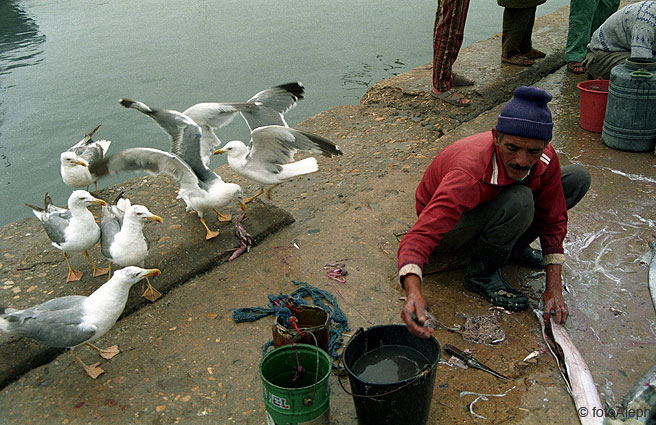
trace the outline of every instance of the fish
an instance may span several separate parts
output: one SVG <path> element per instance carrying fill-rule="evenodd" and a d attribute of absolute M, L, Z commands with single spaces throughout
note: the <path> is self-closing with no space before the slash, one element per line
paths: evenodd
<path fill-rule="evenodd" d="M 593 412 L 598 411 L 604 412 L 604 408 L 590 371 L 583 357 L 574 344 L 565 328 L 554 321 L 553 316 L 547 324 L 543 318 L 543 312 L 536 309 L 534 311 L 541 325 L 542 334 L 545 342 L 550 352 L 556 360 L 560 372 L 577 409 L 577 415 L 582 425 L 603 425 L 603 415 L 598 417 Z"/>

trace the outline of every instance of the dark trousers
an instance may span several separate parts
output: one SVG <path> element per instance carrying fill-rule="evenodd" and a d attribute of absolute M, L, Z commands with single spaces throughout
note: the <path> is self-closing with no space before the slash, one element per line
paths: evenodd
<path fill-rule="evenodd" d="M 528 8 L 504 8 L 502 31 L 502 57 L 509 58 L 518 54 L 526 54 L 530 52 L 532 48 L 532 44 L 531 40 L 535 17 L 536 7 L 530 7 Z"/>
<path fill-rule="evenodd" d="M 493 199 L 463 214 L 454 228 L 445 235 L 439 246 L 435 249 L 435 253 L 460 253 L 469 250 L 481 236 L 489 243 L 499 246 L 511 246 L 515 245 L 519 247 L 529 244 L 539 236 L 534 221 L 535 210 L 532 191 L 524 185 L 517 184 L 508 187 Z M 584 167 L 579 165 L 569 165 L 561 168 L 562 181 L 567 209 L 574 207 L 583 197 L 589 188 L 590 184 L 590 175 Z"/>

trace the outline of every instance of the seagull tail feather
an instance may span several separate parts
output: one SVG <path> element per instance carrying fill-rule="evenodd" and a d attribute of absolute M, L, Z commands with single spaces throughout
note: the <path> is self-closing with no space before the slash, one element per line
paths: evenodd
<path fill-rule="evenodd" d="M 283 179 L 287 179 L 298 176 L 311 173 L 318 171 L 318 164 L 316 158 L 310 157 L 298 161 L 282 165 L 282 170 L 279 175 L 279 178 Z"/>

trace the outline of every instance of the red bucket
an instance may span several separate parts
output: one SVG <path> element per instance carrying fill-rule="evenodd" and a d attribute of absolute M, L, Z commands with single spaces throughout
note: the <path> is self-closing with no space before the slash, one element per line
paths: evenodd
<path fill-rule="evenodd" d="M 598 79 L 596 80 L 589 80 L 583 81 L 577 84 L 580 94 L 580 124 L 583 129 L 601 134 L 605 115 L 608 95 L 609 80 Z"/>

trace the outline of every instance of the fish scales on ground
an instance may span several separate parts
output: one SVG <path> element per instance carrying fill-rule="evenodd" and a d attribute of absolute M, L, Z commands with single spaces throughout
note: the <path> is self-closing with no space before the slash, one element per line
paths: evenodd
<path fill-rule="evenodd" d="M 129 199 L 123 197 L 122 192 L 112 205 L 106 205 L 102 207 L 100 226 L 101 230 L 101 250 L 104 256 L 110 261 L 109 273 L 111 277 L 111 265 L 115 264 L 122 267 L 133 266 L 144 267 L 144 263 L 149 251 L 149 242 L 143 232 L 144 225 L 148 220 L 160 223 L 164 222 L 161 217 L 152 213 L 144 205 L 132 205 Z M 161 297 L 161 293 L 154 288 L 146 276 L 147 286 L 142 295 L 152 303 Z"/>
<path fill-rule="evenodd" d="M 81 279 L 83 273 L 73 269 L 68 258 L 68 253 L 75 252 L 83 252 L 85 256 L 92 266 L 94 277 L 109 273 L 108 269 L 98 268 L 89 256 L 87 251 L 95 245 L 100 239 L 100 229 L 93 215 L 86 207 L 93 205 L 106 205 L 105 201 L 94 197 L 85 190 L 76 190 L 68 197 L 68 209 L 58 207 L 54 205 L 48 193 L 45 194 L 44 204 L 43 208 L 28 204 L 25 204 L 32 209 L 34 214 L 41 222 L 54 247 L 62 251 L 68 267 L 68 273 L 66 282 L 77 281 Z"/>
<path fill-rule="evenodd" d="M 85 344 L 99 353 L 103 358 L 110 359 L 120 352 L 116 345 L 106 349 L 101 349 L 91 343 L 103 336 L 116 322 L 124 309 L 128 298 L 129 288 L 143 278 L 160 274 L 159 269 L 144 269 L 137 267 L 127 267 L 115 272 L 112 278 L 88 296 L 75 295 L 55 298 L 39 305 L 22 310 L 4 309 L 0 314 L 0 330 L 6 333 L 29 338 L 47 346 L 70 349 L 72 355 L 90 377 L 94 379 L 105 371 L 96 363 L 88 366 L 72 351 L 75 347 Z"/>
<path fill-rule="evenodd" d="M 74 188 L 84 188 L 88 191 L 90 185 L 94 183 L 96 190 L 98 189 L 97 184 L 97 179 L 94 179 L 88 169 L 89 165 L 101 160 L 107 152 L 111 144 L 110 140 L 98 140 L 94 141 L 92 137 L 96 131 L 101 127 L 99 125 L 87 134 L 77 143 L 60 155 L 60 174 L 65 184 Z"/>
<path fill-rule="evenodd" d="M 91 174 L 100 177 L 127 171 L 138 171 L 150 174 L 167 174 L 174 178 L 179 185 L 178 198 L 183 199 L 188 210 L 195 211 L 206 231 L 206 239 L 211 239 L 219 235 L 219 231 L 211 231 L 203 217 L 212 211 L 217 215 L 219 222 L 231 221 L 231 215 L 220 214 L 220 209 L 235 201 L 245 210 L 241 188 L 238 184 L 224 182 L 221 177 L 205 165 L 208 161 L 203 161 L 200 145 L 201 129 L 193 120 L 178 111 L 153 109 L 141 102 L 121 99 L 123 106 L 135 109 L 151 117 L 163 129 L 169 134 L 171 141 L 171 152 L 150 148 L 131 148 L 109 156 L 90 167 Z"/>

